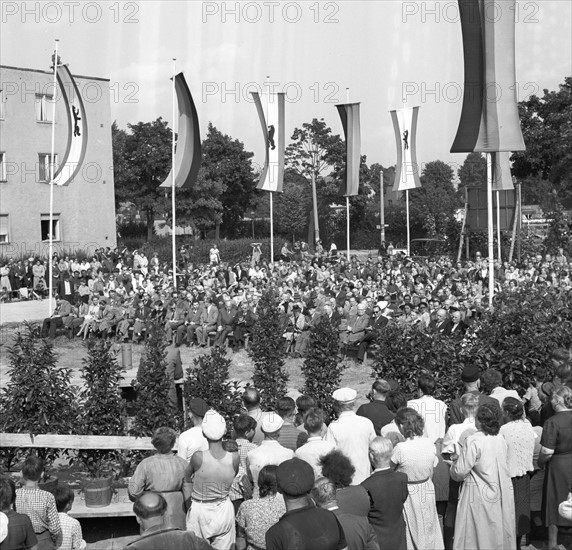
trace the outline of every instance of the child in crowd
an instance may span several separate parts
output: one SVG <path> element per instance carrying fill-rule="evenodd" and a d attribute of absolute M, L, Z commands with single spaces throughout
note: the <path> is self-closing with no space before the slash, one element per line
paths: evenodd
<path fill-rule="evenodd" d="M 15 507 L 18 512 L 26 514 L 30 518 L 38 543 L 38 550 L 52 550 L 56 548 L 55 544 L 61 532 L 61 526 L 54 497 L 51 493 L 38 489 L 38 484 L 44 472 L 44 465 L 42 460 L 35 455 L 31 455 L 25 460 L 22 470 L 24 486 L 16 491 Z"/>
<path fill-rule="evenodd" d="M 87 545 L 83 538 L 81 526 L 78 520 L 68 515 L 73 505 L 74 499 L 74 491 L 66 484 L 59 483 L 54 492 L 54 496 L 61 525 L 61 533 L 56 546 L 57 550 L 84 550 Z"/>
<path fill-rule="evenodd" d="M 1 523 L 0 549 L 25 548 L 34 548 L 37 543 L 37 539 L 29 517 L 24 514 L 18 513 L 14 511 L 14 506 L 16 491 L 14 482 L 9 478 L 5 476 L 0 476 L 0 508 L 3 517 L 0 517 Z"/>
<path fill-rule="evenodd" d="M 240 460 L 239 469 L 231 487 L 230 496 L 236 512 L 242 502 L 246 499 L 252 498 L 252 485 L 246 474 L 246 458 L 249 452 L 258 446 L 252 442 L 254 437 L 257 424 L 256 420 L 246 414 L 241 414 L 234 419 L 233 424 L 233 438 L 236 442 Z"/>

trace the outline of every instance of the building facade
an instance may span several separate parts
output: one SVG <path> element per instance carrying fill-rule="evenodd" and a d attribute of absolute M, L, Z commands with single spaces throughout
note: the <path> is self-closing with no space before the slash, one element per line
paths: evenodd
<path fill-rule="evenodd" d="M 34 70 L 0 65 L 0 256 L 15 257 L 34 255 L 48 256 L 50 229 L 50 171 L 53 106 L 55 102 L 55 166 L 62 162 L 70 136 L 66 92 L 58 86 L 54 95 L 53 74 L 50 70 Z M 116 247 L 116 232 L 109 79 L 79 76 L 73 75 L 83 102 L 87 129 L 85 155 L 78 171 L 68 185 L 53 185 L 53 229 L 54 250 L 70 252 L 80 249 L 90 252 L 99 247 Z"/>

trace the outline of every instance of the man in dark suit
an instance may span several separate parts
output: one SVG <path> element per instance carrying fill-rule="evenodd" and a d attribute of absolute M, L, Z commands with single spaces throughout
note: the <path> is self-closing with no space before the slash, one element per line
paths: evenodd
<path fill-rule="evenodd" d="M 460 311 L 456 308 L 450 308 L 451 313 L 451 317 L 450 322 L 444 333 L 448 335 L 460 338 L 463 338 L 468 326 L 465 322 L 461 320 L 461 315 Z"/>
<path fill-rule="evenodd" d="M 445 309 L 442 308 L 437 311 L 437 318 L 429 323 L 429 328 L 430 332 L 442 334 L 448 334 L 450 330 L 452 324 Z"/>
<path fill-rule="evenodd" d="M 55 339 L 57 328 L 66 325 L 70 319 L 72 312 L 72 307 L 70 303 L 62 298 L 61 296 L 57 295 L 56 298 L 56 307 L 51 317 L 44 319 L 42 327 L 42 337 L 49 337 L 51 339 Z"/>
<path fill-rule="evenodd" d="M 359 362 L 363 362 L 367 350 L 370 345 L 375 339 L 380 331 L 387 326 L 389 319 L 385 314 L 390 303 L 385 301 L 380 301 L 373 307 L 373 315 L 370 320 L 370 324 L 366 329 L 366 333 L 359 344 L 357 356 Z"/>
<path fill-rule="evenodd" d="M 406 474 L 394 471 L 390 464 L 393 446 L 390 440 L 382 437 L 376 437 L 369 445 L 369 457 L 374 473 L 360 484 L 368 491 L 371 506 L 368 518 L 376 533 L 380 550 L 406 550 L 407 546 L 406 535 L 406 526 L 403 514 L 403 505 L 409 494 L 407 485 L 408 479 Z"/>
<path fill-rule="evenodd" d="M 391 389 L 390 384 L 385 380 L 379 379 L 374 382 L 372 386 L 371 397 L 371 402 L 360 406 L 357 411 L 356 414 L 370 419 L 373 423 L 376 435 L 380 435 L 381 428 L 390 423 L 395 416 L 388 408 L 385 402 L 387 394 Z"/>
<path fill-rule="evenodd" d="M 233 331 L 234 322 L 238 312 L 234 304 L 230 298 L 224 300 L 224 307 L 219 310 L 217 325 L 218 323 L 217 332 L 217 336 L 214 343 L 215 346 L 222 346 L 225 344 L 228 334 Z"/>

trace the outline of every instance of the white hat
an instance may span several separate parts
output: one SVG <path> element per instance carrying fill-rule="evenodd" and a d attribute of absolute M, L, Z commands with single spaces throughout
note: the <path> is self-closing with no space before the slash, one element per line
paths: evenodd
<path fill-rule="evenodd" d="M 224 418 L 220 414 L 213 410 L 208 410 L 203 418 L 202 429 L 203 433 L 206 438 L 215 441 L 221 440 L 226 431 L 226 423 Z"/>
<path fill-rule="evenodd" d="M 381 300 L 383 301 L 379 301 L 376 305 L 382 311 L 386 309 L 389 305 L 389 302 L 387 301 Z"/>
<path fill-rule="evenodd" d="M 270 413 L 265 416 L 262 421 L 261 426 L 261 430 L 265 433 L 273 433 L 281 429 L 284 423 L 283 419 L 276 413 Z"/>
<path fill-rule="evenodd" d="M 350 388 L 344 387 L 346 388 L 341 388 L 333 392 L 332 396 L 334 400 L 343 403 L 349 403 L 355 400 L 357 396 L 357 392 Z"/>

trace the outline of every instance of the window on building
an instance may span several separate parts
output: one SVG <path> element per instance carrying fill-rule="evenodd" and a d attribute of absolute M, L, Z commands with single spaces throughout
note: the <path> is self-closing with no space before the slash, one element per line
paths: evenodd
<path fill-rule="evenodd" d="M 36 121 L 43 122 L 52 122 L 52 109 L 53 101 L 52 103 L 53 96 L 45 94 L 36 94 L 35 106 L 36 108 Z"/>
<path fill-rule="evenodd" d="M 9 224 L 8 215 L 0 215 L 0 243 L 6 243 L 10 242 L 9 235 Z"/>
<path fill-rule="evenodd" d="M 50 181 L 50 163 L 51 155 L 48 153 L 39 153 L 38 172 L 38 182 L 46 182 Z M 57 170 L 58 161 L 58 157 L 56 153 L 54 156 L 55 167 L 54 165 L 54 175 Z"/>
<path fill-rule="evenodd" d="M 0 182 L 5 182 L 6 180 L 6 153 L 4 152 L 0 152 Z"/>
<path fill-rule="evenodd" d="M 41 214 L 41 241 L 49 241 L 50 237 L 50 214 Z M 54 213 L 52 221 L 52 237 L 54 241 L 61 241 L 61 225 L 60 214 Z"/>

